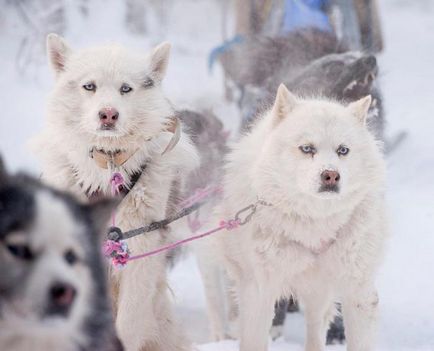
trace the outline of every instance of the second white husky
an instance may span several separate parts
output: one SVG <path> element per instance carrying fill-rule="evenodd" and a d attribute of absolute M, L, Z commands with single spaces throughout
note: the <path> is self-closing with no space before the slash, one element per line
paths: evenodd
<path fill-rule="evenodd" d="M 125 231 L 164 219 L 173 208 L 173 195 L 180 192 L 185 176 L 198 165 L 197 153 L 186 134 L 179 130 L 179 125 L 174 118 L 174 111 L 162 91 L 161 86 L 168 63 L 170 44 L 164 43 L 157 47 L 147 56 L 133 53 L 116 45 L 73 51 L 58 35 L 50 34 L 47 41 L 49 58 L 56 75 L 56 84 L 49 101 L 46 129 L 34 144 L 44 160 L 43 177 L 48 183 L 73 192 L 85 199 L 101 195 L 110 195 L 112 171 L 120 172 L 126 181 L 121 191 L 126 194 L 117 211 L 117 225 Z M 112 282 L 117 328 L 119 336 L 128 351 L 174 351 L 187 350 L 189 346 L 180 332 L 171 310 L 167 289 L 166 268 L 166 256 L 160 255 L 130 263 L 122 270 L 112 272 Z M 166 229 L 133 238 L 128 241 L 132 254 L 138 254 L 155 248 L 170 240 L 170 231 Z"/>
<path fill-rule="evenodd" d="M 219 234 L 214 239 L 219 255 L 226 269 L 238 301 L 240 351 L 265 351 L 274 311 L 274 304 L 277 299 L 293 294 L 304 304 L 307 330 L 305 351 L 323 351 L 328 325 L 335 313 L 335 302 L 342 301 L 348 351 L 369 351 L 374 347 L 378 298 L 374 282 L 376 271 L 381 261 L 386 232 L 383 192 L 385 169 L 381 151 L 366 127 L 366 115 L 372 99 L 367 97 L 346 106 L 329 100 L 297 98 L 281 84 L 273 107 L 253 126 L 252 131 L 237 143 L 229 155 L 224 184 L 224 199 L 218 214 L 221 219 L 233 218 L 238 211 L 252 204 L 240 217 L 247 222 L 230 231 Z"/>

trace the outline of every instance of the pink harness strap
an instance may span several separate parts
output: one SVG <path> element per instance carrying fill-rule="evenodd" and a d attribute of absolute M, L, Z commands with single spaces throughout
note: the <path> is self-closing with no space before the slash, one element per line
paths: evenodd
<path fill-rule="evenodd" d="M 117 242 L 112 240 L 106 240 L 103 246 L 102 251 L 105 256 L 112 259 L 112 263 L 114 266 L 121 267 L 126 265 L 130 261 L 136 260 L 156 255 L 165 251 L 171 250 L 179 246 L 211 235 L 224 229 L 229 230 L 235 229 L 241 225 L 241 221 L 237 219 L 226 221 L 221 221 L 218 227 L 203 233 L 166 245 L 154 250 L 141 254 L 133 256 L 129 256 L 129 251 L 125 241 L 121 242 Z"/>
<path fill-rule="evenodd" d="M 130 261 L 148 257 L 173 249 L 181 245 L 206 237 L 223 230 L 232 230 L 248 223 L 256 212 L 258 205 L 266 206 L 270 206 L 272 205 L 258 199 L 258 201 L 243 208 L 236 213 L 234 218 L 226 221 L 224 219 L 220 222 L 218 227 L 200 234 L 181 240 L 175 242 L 145 253 L 133 256 L 131 256 L 125 241 L 122 241 L 122 244 L 112 240 L 106 240 L 103 247 L 103 252 L 105 256 L 112 259 L 112 264 L 116 266 L 123 266 Z"/>
<path fill-rule="evenodd" d="M 240 225 L 239 220 L 232 220 L 228 221 L 221 221 L 218 227 L 206 232 L 172 243 L 152 251 L 142 254 L 129 257 L 128 260 L 129 261 L 135 260 L 155 255 L 160 253 L 164 251 L 171 250 L 177 247 L 187 243 L 193 241 L 209 236 L 224 229 L 231 230 L 236 228 Z"/>

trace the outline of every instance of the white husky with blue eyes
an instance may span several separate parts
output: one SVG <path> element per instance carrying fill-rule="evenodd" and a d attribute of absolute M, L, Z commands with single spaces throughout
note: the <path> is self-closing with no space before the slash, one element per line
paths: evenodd
<path fill-rule="evenodd" d="M 117 210 L 117 225 L 125 231 L 166 218 L 173 205 L 170 201 L 180 190 L 187 174 L 198 165 L 197 153 L 188 136 L 177 128 L 179 124 L 174 122 L 174 111 L 161 89 L 161 83 L 166 71 L 170 49 L 169 43 L 162 43 L 147 55 L 136 54 L 116 45 L 111 45 L 75 51 L 71 50 L 64 40 L 52 33 L 47 40 L 49 58 L 56 75 L 56 84 L 49 101 L 46 128 L 33 144 L 41 155 L 43 162 L 43 179 L 54 186 L 71 191 L 84 198 L 111 194 L 110 181 L 113 169 L 120 172 L 126 181 L 124 189 L 129 191 Z M 188 345 L 180 333 L 174 319 L 167 294 L 166 263 L 165 254 L 129 263 L 123 270 L 112 272 L 112 283 L 117 327 L 120 338 L 128 351 L 149 350 L 173 351 L 187 349 Z M 129 247 L 133 254 L 138 254 L 155 248 L 171 240 L 168 230 L 162 230 L 128 240 Z"/>
<path fill-rule="evenodd" d="M 348 351 L 368 351 L 373 349 L 378 299 L 374 283 L 375 273 L 380 263 L 386 234 L 383 191 L 385 170 L 382 154 L 376 142 L 366 128 L 365 121 L 371 98 L 367 97 L 347 106 L 329 100 L 296 98 L 281 84 L 272 109 L 263 116 L 246 136 L 237 143 L 229 155 L 224 184 L 225 196 L 218 213 L 220 218 L 232 218 L 237 211 L 251 204 L 263 201 L 248 223 L 228 232 L 220 234 L 213 239 L 234 288 L 239 304 L 239 334 L 241 341 L 241 351 L 265 351 L 274 311 L 274 302 L 281 297 L 293 294 L 304 303 L 307 331 L 305 351 L 324 350 L 327 327 L 335 312 L 334 302 L 342 301 Z"/>

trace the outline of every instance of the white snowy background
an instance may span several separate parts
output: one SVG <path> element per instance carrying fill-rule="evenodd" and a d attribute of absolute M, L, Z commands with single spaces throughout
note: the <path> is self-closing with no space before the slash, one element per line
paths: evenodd
<path fill-rule="evenodd" d="M 381 304 L 378 350 L 427 350 L 434 351 L 434 74 L 434 0 L 379 0 L 385 38 L 386 49 L 379 58 L 387 121 L 387 135 L 392 136 L 405 129 L 409 136 L 388 158 L 388 199 L 391 235 L 387 257 L 378 279 Z M 147 35 L 132 35 L 124 26 L 124 3 L 120 1 L 95 0 L 89 2 L 89 16 L 83 17 L 77 10 L 77 2 L 67 1 L 65 36 L 74 48 L 109 42 L 119 42 L 130 47 L 146 50 L 164 38 L 173 44 L 171 61 L 164 87 L 170 99 L 179 107 L 188 107 L 193 109 L 212 108 L 229 129 L 236 130 L 239 121 L 236 108 L 224 102 L 222 76 L 218 66 L 211 75 L 206 67 L 209 51 L 222 42 L 221 2 L 217 0 L 175 0 L 168 13 L 166 30 L 158 24 L 158 19 L 151 9 L 148 13 L 149 23 Z M 9 6 L 12 1 L 0 0 L 0 151 L 11 170 L 23 169 L 38 174 L 38 164 L 26 147 L 27 140 L 43 127 L 46 97 L 54 81 L 44 56 L 44 40 L 36 32 L 39 25 L 35 18 L 34 33 L 22 54 L 29 62 L 24 68 L 18 64 L 18 52 L 29 32 L 18 13 Z M 202 285 L 194 257 L 190 256 L 175 267 L 170 276 L 178 313 L 186 330 L 201 351 L 237 351 L 237 344 L 234 340 L 211 344 L 209 340 Z M 302 351 L 304 336 L 303 318 L 301 313 L 287 316 L 284 337 L 271 344 L 270 351 Z M 344 346 L 331 346 L 326 350 L 344 350 Z"/>

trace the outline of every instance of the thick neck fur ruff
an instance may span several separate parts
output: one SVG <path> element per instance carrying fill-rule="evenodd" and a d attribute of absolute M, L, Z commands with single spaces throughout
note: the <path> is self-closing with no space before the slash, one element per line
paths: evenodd
<path fill-rule="evenodd" d="M 38 148 L 46 165 L 45 172 L 54 172 L 54 174 L 43 174 L 52 179 L 58 178 L 61 183 L 65 173 L 72 175 L 68 181 L 73 188 L 84 193 L 86 190 L 90 193 L 98 191 L 110 196 L 110 181 L 112 174 L 111 170 L 101 168 L 89 155 L 89 151 L 96 143 L 89 143 L 77 137 L 65 143 L 65 137 L 59 129 L 46 132 L 47 136 L 40 137 L 45 147 Z M 107 142 L 96 144 L 106 150 L 113 150 L 120 148 L 127 150 L 137 149 L 127 162 L 117 169 L 123 175 L 127 182 L 127 188 L 131 176 L 135 173 L 140 171 L 143 166 L 150 167 L 159 164 L 163 164 L 167 167 L 182 173 L 187 172 L 195 168 L 198 162 L 196 151 L 186 134 L 182 133 L 180 140 L 173 150 L 161 156 L 162 152 L 169 142 L 172 136 L 171 132 L 160 132 L 154 139 L 137 142 L 111 145 Z M 57 164 L 49 164 L 53 161 Z M 62 164 L 58 164 L 60 160 Z"/>

